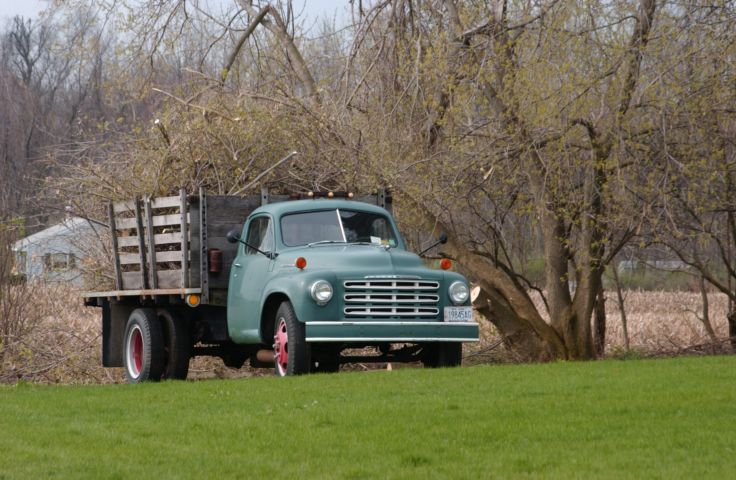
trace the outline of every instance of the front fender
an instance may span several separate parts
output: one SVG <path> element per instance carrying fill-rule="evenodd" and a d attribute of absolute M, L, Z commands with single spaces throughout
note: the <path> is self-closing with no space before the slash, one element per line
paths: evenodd
<path fill-rule="evenodd" d="M 334 273 L 327 271 L 316 271 L 312 272 L 302 271 L 291 272 L 287 275 L 278 276 L 270 280 L 264 288 L 264 297 L 261 304 L 261 311 L 263 312 L 267 299 L 275 294 L 284 295 L 289 298 L 297 317 L 300 322 L 336 319 L 340 318 L 339 303 L 336 298 L 343 293 Z M 310 291 L 311 285 L 318 280 L 326 280 L 333 286 L 333 298 L 326 304 L 322 306 L 318 305 L 311 296 Z"/>

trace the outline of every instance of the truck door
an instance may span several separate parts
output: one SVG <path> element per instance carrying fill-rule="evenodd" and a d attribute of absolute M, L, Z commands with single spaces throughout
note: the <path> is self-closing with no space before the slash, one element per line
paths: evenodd
<path fill-rule="evenodd" d="M 228 294 L 228 329 L 231 339 L 238 343 L 254 343 L 259 342 L 260 305 L 264 287 L 273 268 L 273 260 L 259 252 L 255 249 L 241 244 L 239 248 L 231 270 Z M 245 240 L 248 244 L 256 247 L 263 252 L 269 253 L 273 251 L 275 247 L 272 221 L 268 215 L 261 215 L 251 219 L 248 225 Z"/>

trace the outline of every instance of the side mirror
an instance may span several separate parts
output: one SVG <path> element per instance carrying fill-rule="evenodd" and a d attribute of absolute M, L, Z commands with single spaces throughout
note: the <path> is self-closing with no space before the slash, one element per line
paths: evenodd
<path fill-rule="evenodd" d="M 438 240 L 431 245 L 420 252 L 419 251 L 418 255 L 421 256 L 431 249 L 437 246 L 437 245 L 444 244 L 448 241 L 448 237 L 446 233 L 442 232 L 439 236 Z"/>
<path fill-rule="evenodd" d="M 240 241 L 241 235 L 239 231 L 235 230 L 232 230 L 226 233 L 226 240 L 230 243 L 237 243 Z"/>

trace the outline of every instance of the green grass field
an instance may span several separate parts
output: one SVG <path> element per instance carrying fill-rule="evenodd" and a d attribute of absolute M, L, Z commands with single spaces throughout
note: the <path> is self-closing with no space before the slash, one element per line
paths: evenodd
<path fill-rule="evenodd" d="M 611 361 L 512 366 L 491 366 L 442 370 L 411 369 L 312 376 L 286 379 L 264 378 L 224 381 L 180 382 L 132 386 L 54 387 L 21 385 L 0 388 L 0 478 L 219 478 L 523 478 L 527 477 L 666 478 L 733 478 L 736 471 L 736 356 L 648 361 Z"/>

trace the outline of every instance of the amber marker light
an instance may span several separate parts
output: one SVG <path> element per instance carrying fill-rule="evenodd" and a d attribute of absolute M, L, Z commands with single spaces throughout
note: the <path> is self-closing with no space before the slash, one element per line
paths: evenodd
<path fill-rule="evenodd" d="M 440 262 L 440 268 L 443 270 L 449 270 L 452 266 L 452 261 L 446 258 L 443 258 Z"/>
<path fill-rule="evenodd" d="M 187 305 L 191 307 L 198 307 L 201 301 L 201 297 L 198 295 L 194 294 L 190 294 L 186 296 L 186 301 Z"/>
<path fill-rule="evenodd" d="M 299 257 L 296 259 L 295 266 L 301 270 L 305 269 L 307 265 L 307 262 L 305 258 L 303 257 Z"/>

